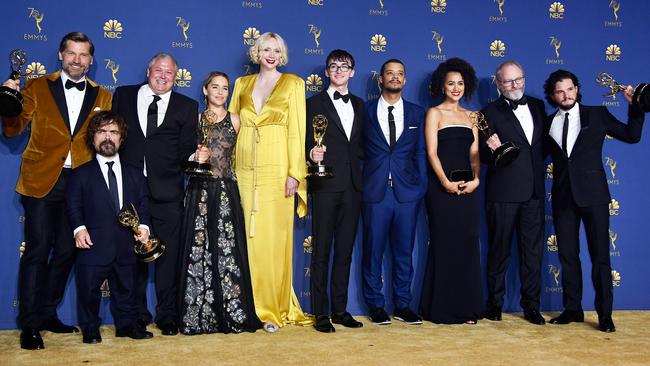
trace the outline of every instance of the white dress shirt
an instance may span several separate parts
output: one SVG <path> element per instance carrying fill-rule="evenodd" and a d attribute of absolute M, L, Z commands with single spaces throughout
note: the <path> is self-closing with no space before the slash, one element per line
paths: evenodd
<path fill-rule="evenodd" d="M 65 72 L 61 71 L 60 75 L 61 75 L 60 79 L 63 85 L 66 105 L 69 119 L 70 129 L 70 134 L 72 135 L 78 122 L 80 111 L 82 107 L 85 94 L 85 88 L 82 92 L 76 88 L 65 89 L 65 85 L 66 81 L 71 80 Z M 64 168 L 71 168 L 72 164 L 71 151 L 69 151 L 64 164 Z M 86 82 L 85 76 L 76 82 Z"/>
<path fill-rule="evenodd" d="M 528 143 L 532 145 L 532 140 L 533 136 L 534 126 L 532 115 L 528 106 L 528 103 L 524 105 L 519 105 L 517 109 L 513 110 L 513 112 L 517 118 L 525 134 Z"/>
<path fill-rule="evenodd" d="M 331 86 L 327 89 L 327 92 L 334 105 L 348 140 L 350 140 L 354 119 L 354 111 L 351 99 L 346 103 L 341 98 L 334 100 L 334 94 L 337 90 Z M 345 94 L 341 93 L 343 95 L 349 94 L 346 92 Z"/>
<path fill-rule="evenodd" d="M 146 137 L 148 109 L 153 100 L 154 93 L 151 89 L 148 84 L 144 84 L 140 88 L 137 95 L 137 110 L 139 123 L 144 136 Z M 171 89 L 169 92 L 159 95 L 160 99 L 157 103 L 158 111 L 157 126 L 160 126 L 164 120 L 165 114 L 168 107 L 171 94 Z M 146 156 L 144 159 L 144 165 L 143 172 L 146 177 L 147 175 L 147 171 Z"/>
<path fill-rule="evenodd" d="M 580 114 L 579 109 L 579 105 L 577 102 L 570 110 L 566 111 L 559 109 L 556 113 L 552 121 L 549 133 L 556 143 L 562 148 L 562 140 L 563 126 L 566 113 L 569 113 L 569 125 L 567 137 L 567 150 L 568 156 L 570 156 L 581 128 Z"/>
<path fill-rule="evenodd" d="M 388 143 L 390 143 L 390 134 L 388 120 L 388 107 L 391 106 L 381 95 L 378 101 L 377 114 L 377 118 L 385 138 Z M 400 96 L 400 98 L 393 106 L 394 108 L 392 112 L 395 119 L 396 137 L 396 141 L 399 139 L 404 129 L 404 113 L 403 100 Z"/>

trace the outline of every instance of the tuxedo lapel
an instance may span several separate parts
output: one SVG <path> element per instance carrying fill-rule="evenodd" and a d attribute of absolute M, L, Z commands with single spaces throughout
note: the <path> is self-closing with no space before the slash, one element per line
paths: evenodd
<path fill-rule="evenodd" d="M 331 122 L 345 135 L 345 131 L 342 125 L 341 119 L 331 99 L 325 90 L 320 94 L 320 98 L 322 105 L 323 103 L 324 108 L 327 112 L 329 118 L 327 119 Z M 308 123 L 312 123 L 309 120 Z"/>
<path fill-rule="evenodd" d="M 508 102 L 502 96 L 500 105 L 501 111 L 503 115 L 507 116 L 506 121 L 523 139 L 527 143 L 529 142 L 522 127 L 520 122 L 514 113 Z M 530 105 L 529 108 L 530 111 Z M 532 110 L 531 113 L 532 115 Z"/>
<path fill-rule="evenodd" d="M 54 80 L 48 79 L 48 86 L 57 106 L 61 116 L 65 123 L 64 123 L 70 133 L 70 125 L 68 111 L 64 92 L 62 83 L 59 77 Z"/>
<path fill-rule="evenodd" d="M 364 113 L 363 104 L 361 101 L 354 98 L 350 98 L 352 104 L 353 102 L 354 118 L 350 137 L 350 141 L 360 133 L 361 129 L 360 125 L 362 120 L 363 120 L 362 115 Z"/>
<path fill-rule="evenodd" d="M 576 148 L 578 148 L 584 139 L 584 136 L 590 124 L 589 114 L 584 106 L 580 105 L 580 129 L 572 151 L 576 151 Z"/>
<path fill-rule="evenodd" d="M 86 81 L 86 87 L 82 106 L 75 128 L 74 132 L 72 134 L 73 136 L 78 132 L 90 113 L 96 99 L 98 93 L 99 87 L 92 87 L 88 81 Z"/>
<path fill-rule="evenodd" d="M 369 119 L 371 125 L 374 130 L 378 140 L 382 141 L 387 148 L 390 149 L 389 143 L 386 139 L 379 123 L 377 115 L 378 107 L 378 100 L 374 100 L 368 109 Z"/>

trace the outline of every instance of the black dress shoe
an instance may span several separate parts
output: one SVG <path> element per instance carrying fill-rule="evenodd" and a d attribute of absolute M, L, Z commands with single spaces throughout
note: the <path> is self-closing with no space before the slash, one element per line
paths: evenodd
<path fill-rule="evenodd" d="M 393 316 L 395 319 L 403 322 L 409 325 L 418 325 L 422 324 L 422 319 L 414 312 L 408 308 L 402 309 L 395 309 Z"/>
<path fill-rule="evenodd" d="M 524 311 L 524 318 L 530 322 L 530 323 L 538 325 L 543 325 L 545 324 L 545 320 L 538 310 L 536 309 L 527 309 L 525 310 Z"/>
<path fill-rule="evenodd" d="M 313 326 L 317 331 L 325 333 L 331 333 L 335 332 L 335 329 L 330 321 L 329 317 L 325 315 L 319 315 L 321 316 L 317 316 L 316 321 Z"/>
<path fill-rule="evenodd" d="M 551 319 L 548 323 L 555 324 L 568 324 L 572 322 L 584 322 L 584 313 L 581 311 L 577 311 L 565 310 L 557 317 Z"/>
<path fill-rule="evenodd" d="M 79 333 L 79 329 L 76 327 L 67 325 L 63 323 L 57 318 L 53 318 L 42 322 L 41 330 L 46 330 L 55 333 Z"/>
<path fill-rule="evenodd" d="M 611 318 L 612 317 L 606 317 L 604 318 L 599 318 L 599 322 L 598 327 L 600 331 L 608 333 L 615 332 L 616 330 L 615 326 Z"/>
<path fill-rule="evenodd" d="M 102 341 L 101 335 L 98 329 L 97 329 L 90 331 L 86 332 L 82 332 L 83 336 L 83 343 L 90 344 L 94 344 L 101 343 Z"/>
<path fill-rule="evenodd" d="M 128 337 L 134 339 L 149 339 L 153 337 L 153 333 L 144 330 L 136 324 L 132 326 L 125 327 L 116 330 L 116 337 Z"/>
<path fill-rule="evenodd" d="M 39 332 L 37 329 L 29 328 L 23 328 L 20 336 L 20 340 L 21 348 L 29 350 L 45 349 L 44 344 Z"/>
<path fill-rule="evenodd" d="M 391 324 L 391 321 L 388 315 L 383 308 L 375 308 L 370 310 L 370 318 L 373 323 L 377 325 L 387 325 Z"/>
<path fill-rule="evenodd" d="M 164 323 L 158 323 L 157 326 L 160 330 L 162 334 L 162 335 L 169 336 L 173 336 L 177 334 L 178 334 L 178 327 L 175 323 L 171 322 L 166 322 Z"/>
<path fill-rule="evenodd" d="M 490 307 L 483 313 L 482 317 L 483 319 L 487 319 L 493 321 L 501 321 L 502 319 L 502 312 L 500 308 L 496 307 Z"/>
<path fill-rule="evenodd" d="M 331 316 L 332 323 L 343 325 L 344 327 L 353 328 L 358 328 L 363 327 L 363 323 L 360 322 L 356 320 L 352 317 L 350 313 L 346 312 L 340 314 L 333 313 Z"/>

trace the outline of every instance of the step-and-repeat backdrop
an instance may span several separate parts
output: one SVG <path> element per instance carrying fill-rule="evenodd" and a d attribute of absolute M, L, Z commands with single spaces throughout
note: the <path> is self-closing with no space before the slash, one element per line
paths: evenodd
<path fill-rule="evenodd" d="M 90 77 L 112 92 L 117 86 L 144 82 L 147 60 L 158 51 L 170 52 L 179 60 L 175 90 L 201 101 L 200 83 L 210 70 L 222 70 L 233 78 L 257 71 L 246 57 L 247 48 L 265 31 L 279 32 L 289 45 L 289 64 L 282 69 L 304 78 L 308 97 L 328 87 L 324 71 L 325 56 L 335 47 L 349 50 L 357 60 L 356 74 L 351 83 L 351 91 L 367 100 L 379 97 L 376 80 L 381 63 L 390 58 L 401 58 L 406 65 L 407 81 L 403 97 L 427 108 L 435 103 L 427 95 L 428 79 L 439 62 L 458 55 L 472 63 L 480 79 L 479 90 L 468 107 L 476 110 L 498 97 L 493 80 L 495 67 L 504 60 L 516 59 L 525 67 L 528 94 L 543 98 L 542 85 L 549 73 L 561 67 L 573 71 L 581 79 L 583 100 L 587 104 L 606 105 L 614 115 L 626 121 L 627 102 L 620 96 L 614 100 L 602 96 L 606 91 L 593 82 L 597 72 L 608 71 L 627 85 L 649 80 L 648 62 L 650 58 L 649 25 L 650 4 L 647 0 L 536 1 L 494 0 L 246 0 L 183 1 L 161 0 L 147 4 L 124 0 L 90 1 L 7 0 L 0 2 L 0 18 L 4 29 L 0 44 L 0 57 L 17 48 L 26 50 L 29 60 L 25 66 L 34 78 L 58 70 L 57 51 L 61 36 L 71 31 L 84 31 L 94 42 L 96 50 Z M 610 249 L 616 309 L 650 309 L 650 297 L 647 234 L 649 164 L 650 134 L 645 130 L 642 142 L 634 146 L 607 139 L 602 157 L 612 195 L 611 206 Z M 20 137 L 9 139 L 0 136 L 0 223 L 3 233 L 0 243 L 0 328 L 16 328 L 18 263 L 24 244 L 22 206 L 14 189 L 20 166 L 20 156 L 30 134 L 28 130 Z M 548 203 L 542 281 L 542 311 L 561 310 L 561 267 Z M 295 224 L 294 288 L 305 310 L 310 310 L 310 290 L 311 216 Z M 418 223 L 415 257 L 414 305 L 417 309 L 428 240 L 426 216 L 423 210 Z M 367 311 L 361 296 L 360 273 L 361 253 L 357 244 L 351 276 L 349 310 L 356 315 Z M 515 250 L 507 281 L 506 311 L 519 311 L 519 286 Z M 63 321 L 76 323 L 74 276 L 70 277 L 67 292 L 59 311 Z M 593 309 L 593 290 L 590 284 L 590 263 L 583 237 L 582 253 L 585 284 L 584 309 Z M 482 221 L 481 252 L 485 259 L 486 227 Z M 546 168 L 548 191 L 552 181 L 553 168 L 550 163 Z M 10 74 L 8 61 L 0 61 L 0 74 Z M 105 299 L 102 311 L 105 322 L 112 322 Z M 390 273 L 385 273 L 386 286 L 390 288 Z M 107 296 L 111 287 L 105 283 L 103 295 Z"/>

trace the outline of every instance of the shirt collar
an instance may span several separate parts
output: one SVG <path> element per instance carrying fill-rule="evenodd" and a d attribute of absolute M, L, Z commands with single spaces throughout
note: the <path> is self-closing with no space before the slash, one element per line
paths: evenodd
<path fill-rule="evenodd" d="M 102 155 L 98 154 L 96 154 L 96 159 L 101 167 L 103 167 L 106 163 L 111 161 L 115 162 L 114 167 L 119 166 L 120 166 L 119 152 L 118 154 L 117 152 L 114 156 L 110 157 L 106 157 Z"/>
<path fill-rule="evenodd" d="M 327 90 L 327 92 L 331 99 L 334 100 L 334 93 L 337 91 L 339 91 L 330 85 Z M 338 92 L 342 95 L 346 95 L 349 94 L 349 90 L 346 90 L 345 93 Z"/>
<path fill-rule="evenodd" d="M 140 90 L 142 90 L 148 98 L 150 98 L 155 94 L 148 84 L 144 84 L 141 88 Z M 163 94 L 161 94 L 157 95 L 161 98 L 161 101 L 168 105 L 170 97 L 171 96 L 172 90 L 169 91 Z"/>
<path fill-rule="evenodd" d="M 383 97 L 383 95 L 381 95 L 379 99 L 379 105 L 382 109 L 386 109 L 390 106 L 391 106 Z M 400 98 L 395 104 L 391 105 L 394 106 L 396 110 L 401 110 L 403 105 L 403 100 L 400 96 Z"/>
<path fill-rule="evenodd" d="M 65 72 L 66 71 L 61 70 L 60 75 L 61 80 L 64 86 L 67 81 L 70 80 L 77 83 L 80 82 L 86 82 L 85 74 L 84 76 L 83 76 L 77 81 L 72 80 Z"/>
<path fill-rule="evenodd" d="M 558 109 L 558 111 L 556 115 L 561 115 L 563 118 L 565 114 L 565 113 L 569 113 L 570 117 L 571 118 L 580 116 L 579 115 L 579 103 L 575 103 L 575 105 L 570 109 L 566 111 L 561 109 Z"/>

